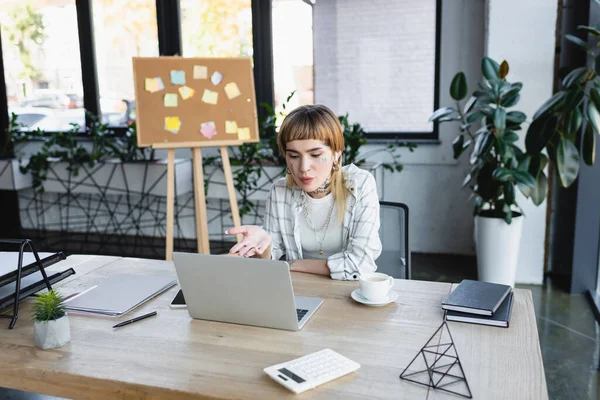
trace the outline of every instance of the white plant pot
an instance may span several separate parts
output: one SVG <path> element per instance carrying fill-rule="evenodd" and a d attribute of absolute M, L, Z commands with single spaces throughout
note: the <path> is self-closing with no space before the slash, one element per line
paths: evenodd
<path fill-rule="evenodd" d="M 64 316 L 56 320 L 41 322 L 34 322 L 34 341 L 37 346 L 42 349 L 52 349 L 61 347 L 70 341 L 70 327 L 68 317 L 66 314 Z"/>
<path fill-rule="evenodd" d="M 511 224 L 507 224 L 504 219 L 480 216 L 476 216 L 474 221 L 478 274 L 478 279 L 481 281 L 504 284 L 514 287 L 521 237 L 524 216 L 513 216 Z"/>

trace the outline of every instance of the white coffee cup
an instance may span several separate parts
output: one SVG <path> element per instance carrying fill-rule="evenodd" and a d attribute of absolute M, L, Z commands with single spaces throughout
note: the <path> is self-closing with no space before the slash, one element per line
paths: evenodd
<path fill-rule="evenodd" d="M 360 291 L 363 297 L 368 300 L 374 302 L 382 302 L 387 300 L 389 291 L 394 286 L 394 278 L 383 273 L 376 273 L 371 273 L 361 274 L 359 281 Z"/>

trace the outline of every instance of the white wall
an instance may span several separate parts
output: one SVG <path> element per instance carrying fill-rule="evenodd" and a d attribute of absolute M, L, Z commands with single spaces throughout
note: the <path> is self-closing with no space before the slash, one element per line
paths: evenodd
<path fill-rule="evenodd" d="M 554 68 L 555 32 L 557 13 L 557 3 L 544 0 L 529 0 L 525 2 L 517 0 L 486 0 L 486 21 L 487 31 L 485 47 L 486 55 L 498 61 L 507 60 L 510 70 L 507 79 L 512 82 L 517 80 L 524 83 L 517 109 L 527 114 L 529 122 L 535 112 L 544 101 L 551 97 Z M 526 217 L 524 221 L 516 281 L 522 283 L 542 283 L 543 277 L 544 246 L 546 223 L 546 201 L 537 207 L 521 195 L 517 200 L 525 212 Z M 519 144 L 524 148 L 524 133 Z"/>

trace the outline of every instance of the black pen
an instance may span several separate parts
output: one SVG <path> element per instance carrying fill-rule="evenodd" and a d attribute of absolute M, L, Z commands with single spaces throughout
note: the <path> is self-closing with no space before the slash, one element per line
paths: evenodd
<path fill-rule="evenodd" d="M 113 328 L 121 327 L 127 325 L 144 319 L 158 314 L 156 313 L 158 312 L 154 311 L 147 314 L 128 320 L 121 322 L 113 326 Z"/>

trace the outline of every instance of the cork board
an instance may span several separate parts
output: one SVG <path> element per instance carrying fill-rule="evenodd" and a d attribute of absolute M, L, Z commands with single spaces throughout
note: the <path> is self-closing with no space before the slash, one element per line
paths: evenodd
<path fill-rule="evenodd" d="M 137 137 L 138 147 L 193 147 L 237 145 L 259 141 L 256 103 L 251 58 L 203 58 L 159 57 L 149 58 L 133 57 L 133 65 L 135 88 Z"/>

